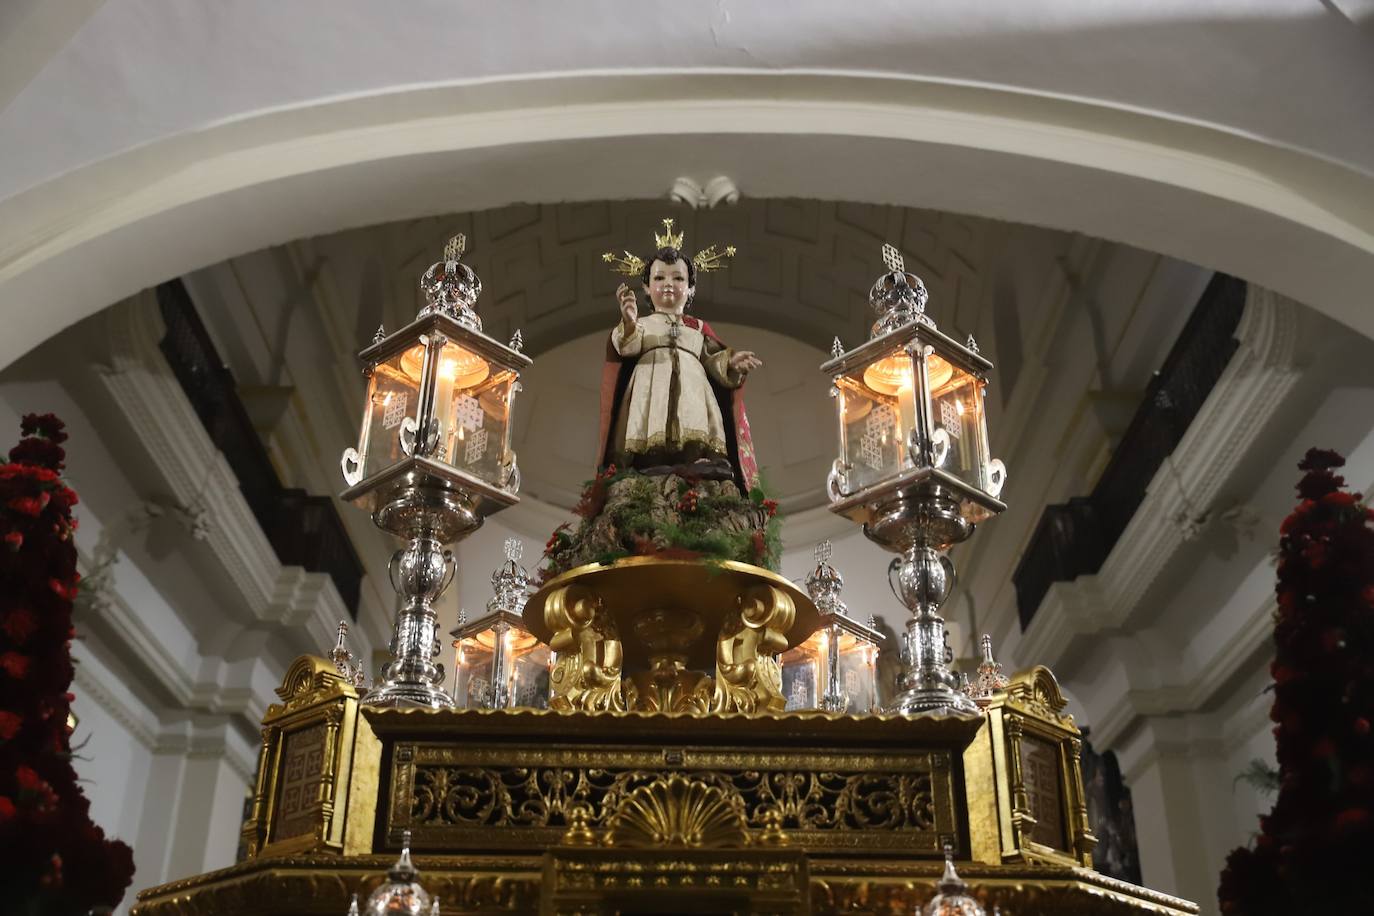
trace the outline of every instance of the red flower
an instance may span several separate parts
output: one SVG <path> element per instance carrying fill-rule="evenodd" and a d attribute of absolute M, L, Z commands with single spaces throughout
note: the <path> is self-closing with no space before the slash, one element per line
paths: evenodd
<path fill-rule="evenodd" d="M 0 626 L 13 642 L 17 644 L 23 644 L 32 633 L 38 629 L 38 621 L 31 611 L 25 608 L 17 608 L 4 616 L 3 622 Z"/>
<path fill-rule="evenodd" d="M 1337 749 L 1333 741 L 1329 738 L 1324 737 L 1318 741 L 1313 745 L 1311 753 L 1314 758 L 1323 759 L 1329 758 L 1335 756 Z"/>
<path fill-rule="evenodd" d="M 30 663 L 30 659 L 26 656 L 13 651 L 9 651 L 0 656 L 0 665 L 11 677 L 21 680 L 27 676 Z"/>
<path fill-rule="evenodd" d="M 53 592 L 63 599 L 69 601 L 74 600 L 78 592 L 75 580 L 70 584 L 65 584 L 61 580 L 54 578 L 49 578 L 49 585 Z"/>
<path fill-rule="evenodd" d="M 1366 736 L 1370 734 L 1371 728 L 1369 720 L 1364 717 L 1357 717 L 1353 723 L 1353 729 L 1357 735 Z"/>
<path fill-rule="evenodd" d="M 4 536 L 4 541 L 11 551 L 18 551 L 22 546 L 24 539 L 22 533 L 18 531 L 11 531 Z"/>
<path fill-rule="evenodd" d="M 37 434 L 56 443 L 60 443 L 67 440 L 68 436 L 64 431 L 65 425 L 55 414 L 26 414 L 21 419 L 21 433 L 26 436 Z"/>
<path fill-rule="evenodd" d="M 22 791 L 41 791 L 48 784 L 30 767 L 21 765 L 15 770 L 16 781 Z"/>
<path fill-rule="evenodd" d="M 0 711 L 0 740 L 9 741 L 18 733 L 23 721 L 19 715 L 6 711 Z"/>
<path fill-rule="evenodd" d="M 17 810 L 13 801 L 9 798 L 5 796 L 0 796 L 0 823 L 3 823 L 14 818 L 17 814 Z"/>
<path fill-rule="evenodd" d="M 8 504 L 10 508 L 18 512 L 34 517 L 38 516 L 46 504 L 46 500 L 41 500 L 37 497 L 28 496 L 30 497 L 17 497 L 11 500 Z"/>

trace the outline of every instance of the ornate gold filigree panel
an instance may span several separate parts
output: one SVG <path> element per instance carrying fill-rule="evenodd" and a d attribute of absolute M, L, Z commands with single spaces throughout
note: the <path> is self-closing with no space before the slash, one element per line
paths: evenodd
<path fill-rule="evenodd" d="M 676 764 L 666 766 L 662 748 L 559 745 L 505 745 L 474 747 L 422 742 L 397 742 L 391 761 L 391 790 L 384 831 L 387 844 L 397 844 L 404 829 L 411 829 L 416 845 L 433 850 L 543 848 L 558 845 L 574 819 L 574 809 L 585 809 L 577 825 L 602 837 L 636 792 L 676 773 L 716 792 L 722 803 L 738 809 L 751 835 L 770 828 L 809 850 L 879 851 L 907 855 L 939 855 L 944 839 L 957 840 L 961 832 L 957 814 L 955 779 L 948 752 L 916 750 L 906 753 L 858 753 L 819 749 L 772 749 L 696 748 L 675 752 Z"/>

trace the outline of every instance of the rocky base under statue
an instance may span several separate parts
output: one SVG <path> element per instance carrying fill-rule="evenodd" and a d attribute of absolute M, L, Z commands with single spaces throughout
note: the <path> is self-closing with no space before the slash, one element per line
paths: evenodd
<path fill-rule="evenodd" d="M 780 523 L 775 517 L 777 506 L 758 487 L 746 498 L 731 480 L 700 479 L 679 474 L 649 475 L 634 471 L 618 471 L 612 466 L 588 484 L 575 511 L 581 519 L 575 528 L 567 524 L 556 530 L 546 546 L 541 573 L 544 581 L 571 569 L 593 563 L 606 563 L 632 556 L 743 562 L 776 571 L 781 552 Z"/>

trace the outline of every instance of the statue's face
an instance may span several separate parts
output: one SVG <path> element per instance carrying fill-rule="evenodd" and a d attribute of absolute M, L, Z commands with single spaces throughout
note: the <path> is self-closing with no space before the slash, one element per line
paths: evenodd
<path fill-rule="evenodd" d="M 656 311 L 681 314 L 692 289 L 688 284 L 688 274 L 686 262 L 680 259 L 670 264 L 656 259 L 651 266 L 647 291 Z"/>

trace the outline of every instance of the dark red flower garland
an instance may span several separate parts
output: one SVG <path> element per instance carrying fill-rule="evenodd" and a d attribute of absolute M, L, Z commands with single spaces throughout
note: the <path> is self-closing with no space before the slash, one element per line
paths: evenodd
<path fill-rule="evenodd" d="M 1374 510 L 1343 488 L 1345 480 L 1332 472 L 1345 462 L 1336 452 L 1311 449 L 1298 467 L 1306 473 L 1297 488 L 1301 502 L 1282 524 L 1278 571 L 1272 711 L 1280 778 L 1278 796 L 1271 812 L 1260 819 L 1260 831 L 1253 846 L 1235 849 L 1228 858 L 1218 892 L 1221 913 L 1227 916 L 1331 912 L 1374 912 L 1374 885 L 1365 874 L 1374 841 L 1374 747 L 1370 724 L 1374 717 Z"/>
<path fill-rule="evenodd" d="M 60 444 L 68 439 L 61 421 L 51 415 L 25 415 L 20 426 L 25 437 L 9 454 L 9 462 L 0 466 L 0 881 L 7 905 L 28 916 L 83 916 L 96 906 L 115 907 L 120 901 L 133 876 L 132 851 L 124 843 L 109 840 L 89 818 L 89 803 L 78 785 L 72 764 L 68 716 L 70 711 L 72 612 L 79 581 L 72 535 L 78 524 L 71 514 L 78 497 L 59 477 L 66 455 Z"/>

